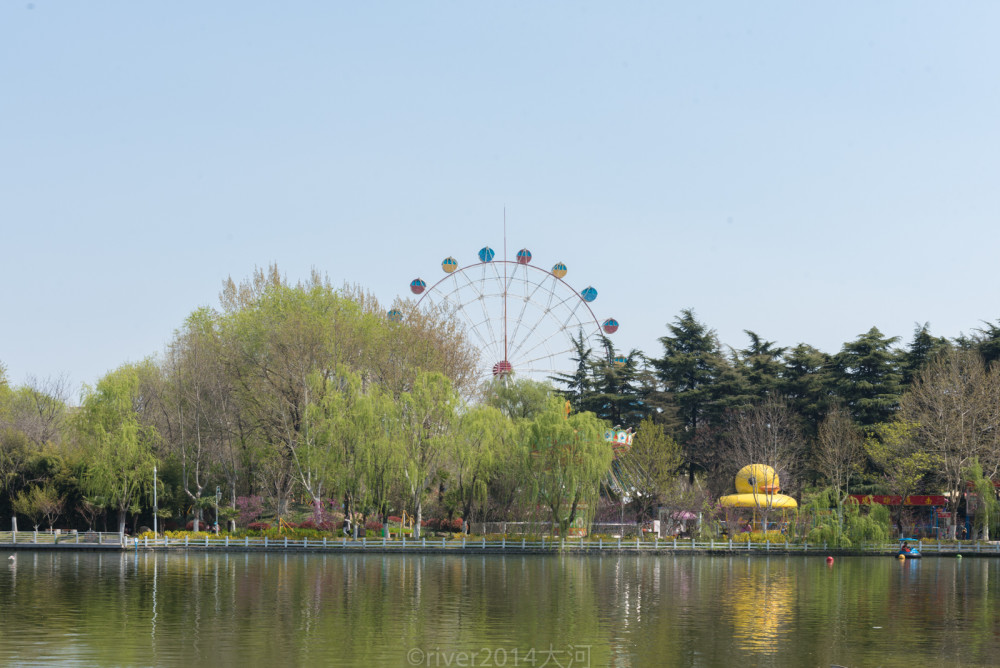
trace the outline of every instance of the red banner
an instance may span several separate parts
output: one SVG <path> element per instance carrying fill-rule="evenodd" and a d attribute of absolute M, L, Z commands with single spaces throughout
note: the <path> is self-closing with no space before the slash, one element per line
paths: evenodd
<path fill-rule="evenodd" d="M 867 505 L 876 504 L 894 506 L 900 505 L 915 506 L 942 506 L 947 505 L 947 498 L 942 495 L 915 495 L 907 496 L 904 503 L 899 495 L 863 495 L 853 494 L 849 497 L 858 503 Z"/>

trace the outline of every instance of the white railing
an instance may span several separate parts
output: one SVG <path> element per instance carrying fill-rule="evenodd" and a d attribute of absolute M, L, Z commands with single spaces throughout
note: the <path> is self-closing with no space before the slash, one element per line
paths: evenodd
<path fill-rule="evenodd" d="M 351 539 L 344 537 L 309 538 L 294 540 L 287 538 L 218 536 L 214 537 L 157 538 L 125 536 L 122 543 L 122 534 L 98 532 L 66 532 L 60 533 L 19 531 L 15 534 L 11 532 L 0 532 L 0 545 L 14 545 L 29 548 L 33 545 L 89 546 L 104 545 L 128 549 L 268 550 L 320 551 L 352 551 L 405 552 L 409 551 L 472 552 L 542 552 L 553 551 L 630 553 L 657 552 L 768 553 L 812 553 L 829 552 L 844 554 L 892 554 L 898 551 L 898 543 L 868 544 L 842 549 L 822 543 L 796 542 L 735 542 L 731 540 L 659 539 L 644 539 L 629 537 L 599 538 L 563 538 L 544 536 L 512 536 L 488 540 L 482 537 L 466 536 L 386 539 L 382 537 Z M 1000 542 L 976 542 L 961 543 L 918 543 L 917 547 L 925 555 L 979 554 L 1000 556 Z"/>
<path fill-rule="evenodd" d="M 54 545 L 81 544 L 110 545 L 121 546 L 123 542 L 122 534 L 115 532 L 63 531 L 57 530 L 55 531 L 13 531 L 0 532 L 0 544 L 11 544 L 16 545 L 21 544 Z"/>

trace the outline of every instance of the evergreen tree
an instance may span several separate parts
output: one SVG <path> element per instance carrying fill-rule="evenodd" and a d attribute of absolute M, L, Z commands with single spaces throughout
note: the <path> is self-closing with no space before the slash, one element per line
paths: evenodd
<path fill-rule="evenodd" d="M 826 413 L 831 398 L 828 388 L 830 384 L 829 376 L 831 359 L 829 355 L 807 344 L 801 343 L 785 353 L 784 365 L 779 378 L 778 389 L 793 410 L 800 418 L 804 434 L 810 437 L 815 436 L 819 425 Z"/>
<path fill-rule="evenodd" d="M 761 399 L 778 393 L 782 373 L 786 370 L 781 358 L 786 353 L 787 347 L 776 347 L 774 341 L 767 341 L 751 330 L 744 330 L 750 341 L 747 348 L 736 351 L 735 361 L 745 376 L 749 392 L 756 398 Z"/>
<path fill-rule="evenodd" d="M 576 370 L 571 373 L 560 373 L 550 377 L 550 381 L 566 386 L 558 391 L 569 401 L 574 411 L 580 411 L 593 387 L 593 381 L 591 371 L 594 361 L 592 348 L 588 346 L 582 331 L 572 341 L 575 348 L 574 356 L 570 357 L 576 364 Z"/>
<path fill-rule="evenodd" d="M 929 329 L 929 323 L 915 326 L 913 338 L 908 348 L 902 355 L 901 369 L 903 376 L 903 384 L 908 387 L 927 364 L 940 352 L 950 348 L 950 344 L 946 338 L 931 336 Z"/>
<path fill-rule="evenodd" d="M 1000 320 L 995 324 L 984 322 L 984 327 L 976 330 L 977 334 L 974 337 L 975 344 L 983 358 L 984 361 L 987 366 L 993 362 L 1000 359 Z"/>
<path fill-rule="evenodd" d="M 654 361 L 660 381 L 676 406 L 682 430 L 677 439 L 685 448 L 687 460 L 692 463 L 690 445 L 697 436 L 699 430 L 716 410 L 714 387 L 726 365 L 715 333 L 697 320 L 692 309 L 684 309 L 668 327 L 671 335 L 659 338 L 664 350 L 663 357 Z M 689 467 L 689 477 L 693 477 L 693 467 Z"/>
<path fill-rule="evenodd" d="M 587 410 L 614 425 L 637 428 L 639 424 L 651 411 L 644 398 L 649 386 L 641 381 L 643 357 L 639 351 L 633 350 L 626 356 L 618 356 L 611 343 L 606 341 L 613 360 L 595 360 L 592 367 L 593 391 L 587 394 L 582 402 L 582 410 Z"/>
<path fill-rule="evenodd" d="M 835 391 L 842 397 L 855 420 L 860 424 L 866 426 L 889 421 L 898 407 L 902 388 L 902 374 L 900 370 L 900 353 L 892 347 L 898 341 L 898 337 L 886 337 L 874 327 L 854 341 L 846 343 L 833 360 L 832 375 Z"/>

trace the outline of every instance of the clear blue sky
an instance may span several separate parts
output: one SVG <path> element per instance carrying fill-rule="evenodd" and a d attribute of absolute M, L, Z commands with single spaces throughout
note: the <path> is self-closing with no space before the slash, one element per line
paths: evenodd
<path fill-rule="evenodd" d="M 747 328 L 783 345 L 807 342 L 831 353 L 872 326 L 908 341 L 917 322 L 930 321 L 933 334 L 954 336 L 999 318 L 997 256 L 1000 238 L 1000 2 L 715 3 L 611 2 L 172 2 L 13 0 L 0 3 L 0 356 L 13 382 L 66 374 L 75 390 L 122 363 L 158 353 L 194 307 L 216 304 L 221 282 L 274 262 L 294 281 L 317 267 L 333 280 L 359 283 L 388 303 L 416 276 L 435 277 L 446 254 L 468 263 L 484 243 L 500 248 L 505 205 L 510 248 L 529 247 L 540 264 L 567 263 L 570 283 L 601 290 L 594 309 L 621 322 L 616 344 L 658 355 L 667 324 L 686 306 L 731 346 L 743 347 Z"/>

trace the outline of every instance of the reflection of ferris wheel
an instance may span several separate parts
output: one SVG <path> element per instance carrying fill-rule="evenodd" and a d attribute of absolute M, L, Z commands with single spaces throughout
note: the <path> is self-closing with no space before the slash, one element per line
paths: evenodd
<path fill-rule="evenodd" d="M 609 354 L 603 335 L 616 332 L 620 324 L 612 317 L 599 322 L 592 309 L 598 291 L 590 286 L 578 292 L 564 280 L 569 269 L 561 262 L 547 270 L 531 264 L 532 254 L 526 249 L 519 250 L 515 260 L 496 259 L 492 248 L 484 247 L 478 253 L 479 262 L 461 267 L 453 257 L 446 258 L 441 265 L 446 275 L 431 285 L 418 277 L 410 283 L 410 290 L 419 297 L 416 306 L 421 309 L 434 309 L 458 320 L 468 340 L 480 353 L 480 380 L 487 380 L 492 377 L 506 378 L 512 375 L 539 380 L 574 372 L 577 342 L 605 357 Z M 402 319 L 402 313 L 394 309 L 388 314 L 391 319 Z"/>

